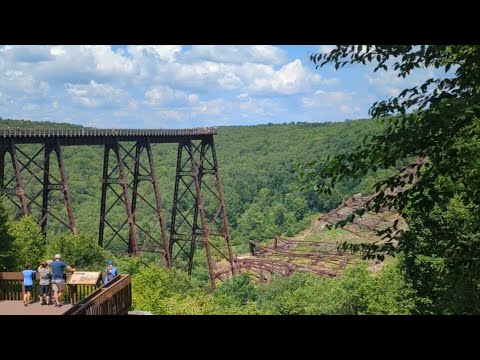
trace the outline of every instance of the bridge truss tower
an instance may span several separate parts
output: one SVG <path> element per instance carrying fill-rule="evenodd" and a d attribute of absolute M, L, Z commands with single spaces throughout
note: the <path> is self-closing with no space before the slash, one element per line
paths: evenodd
<path fill-rule="evenodd" d="M 73 145 L 101 145 L 103 149 L 103 173 L 101 179 L 101 198 L 99 220 L 98 244 L 106 249 L 135 256 L 151 253 L 161 253 L 162 262 L 167 268 L 182 267 L 191 275 L 195 264 L 204 264 L 214 289 L 216 285 L 215 266 L 220 262 L 227 263 L 234 274 L 232 249 L 224 196 L 213 137 L 216 133 L 216 129 L 159 130 L 113 130 L 91 129 L 69 130 L 39 130 L 9 129 L 0 131 L 0 192 L 13 202 L 17 211 L 16 218 L 29 215 L 35 218 L 41 227 L 42 233 L 47 234 L 47 220 L 52 219 L 58 221 L 72 233 L 77 234 L 71 194 L 68 184 L 63 147 Z M 177 162 L 171 219 L 167 225 L 157 178 L 152 143 L 178 143 Z"/>

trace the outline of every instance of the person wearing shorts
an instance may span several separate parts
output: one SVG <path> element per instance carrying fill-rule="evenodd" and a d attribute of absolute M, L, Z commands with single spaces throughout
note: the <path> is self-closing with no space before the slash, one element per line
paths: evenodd
<path fill-rule="evenodd" d="M 75 270 L 67 265 L 61 258 L 61 254 L 55 254 L 55 260 L 51 264 L 52 272 L 53 276 L 52 277 L 52 288 L 54 292 L 55 303 L 55 307 L 59 307 L 62 306 L 62 299 L 66 286 L 64 278 L 64 272 L 63 274 L 64 269 L 73 273 Z"/>
<path fill-rule="evenodd" d="M 42 305 L 50 305 L 51 282 L 52 273 L 51 272 L 46 261 L 43 261 L 37 270 L 40 276 L 40 285 L 39 300 Z"/>
<path fill-rule="evenodd" d="M 24 267 L 26 269 L 23 271 L 24 281 L 23 279 L 24 291 L 24 297 L 23 301 L 25 306 L 26 306 L 30 303 L 32 291 L 33 291 L 33 283 L 34 281 L 35 271 L 31 269 L 30 263 L 26 263 Z"/>

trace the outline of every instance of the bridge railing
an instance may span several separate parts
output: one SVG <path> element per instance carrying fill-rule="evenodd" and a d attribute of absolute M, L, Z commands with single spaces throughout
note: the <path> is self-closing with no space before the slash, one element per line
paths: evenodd
<path fill-rule="evenodd" d="M 20 272 L 0 272 L 0 301 L 16 301 L 23 300 L 24 289 L 23 286 L 23 274 Z M 76 285 L 75 299 L 78 301 L 88 296 L 100 287 L 100 283 L 96 285 Z M 31 300 L 35 302 L 38 298 L 39 290 L 39 282 L 40 278 L 38 273 L 36 273 L 36 280 L 33 287 Z M 71 291 L 65 291 L 63 301 L 72 302 L 72 295 Z M 67 282 L 71 275 L 67 274 L 65 277 Z M 53 297 L 53 291 L 51 288 L 51 294 Z"/>
<path fill-rule="evenodd" d="M 131 279 L 129 275 L 121 274 L 112 279 L 108 284 L 104 285 L 66 311 L 63 315 L 126 315 L 132 304 L 131 295 Z"/>
<path fill-rule="evenodd" d="M 9 129 L 0 129 L 0 136 L 5 137 L 65 137 L 118 136 L 177 136 L 200 135 L 217 135 L 217 128 L 211 128 L 179 129 L 29 129 L 9 128 Z"/>

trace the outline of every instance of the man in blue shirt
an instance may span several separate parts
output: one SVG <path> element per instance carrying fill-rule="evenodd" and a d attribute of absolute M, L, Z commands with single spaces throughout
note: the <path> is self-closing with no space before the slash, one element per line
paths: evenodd
<path fill-rule="evenodd" d="M 74 272 L 75 270 L 67 265 L 61 258 L 61 254 L 55 254 L 55 260 L 51 263 L 52 273 L 52 287 L 54 291 L 55 307 L 62 307 L 62 302 L 61 302 L 63 294 L 66 288 L 63 272 L 65 268 L 67 271 Z"/>
<path fill-rule="evenodd" d="M 33 283 L 35 274 L 35 270 L 31 270 L 31 267 L 29 263 L 26 263 L 24 267 L 26 269 L 23 271 L 24 281 L 23 280 L 24 288 L 24 297 L 23 301 L 25 306 L 28 306 L 28 303 L 30 303 L 31 295 L 33 288 Z"/>

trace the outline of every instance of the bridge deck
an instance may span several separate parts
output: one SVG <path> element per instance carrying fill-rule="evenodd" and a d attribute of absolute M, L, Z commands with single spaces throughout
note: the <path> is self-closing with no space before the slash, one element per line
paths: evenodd
<path fill-rule="evenodd" d="M 132 141 L 145 140 L 148 138 L 151 143 L 177 143 L 188 138 L 195 140 L 201 140 L 218 134 L 216 128 L 201 128 L 199 129 L 105 129 L 0 129 L 0 144 L 10 144 L 12 139 L 16 144 L 29 143 L 53 143 L 57 141 L 62 145 L 95 145 L 110 144 L 117 140 L 120 141 Z"/>
<path fill-rule="evenodd" d="M 24 306 L 23 301 L 0 301 L 0 315 L 61 315 L 73 306 L 70 304 L 66 304 L 60 307 L 56 307 L 53 305 L 41 305 L 40 302 L 36 302 L 28 305 L 29 306 Z"/>

